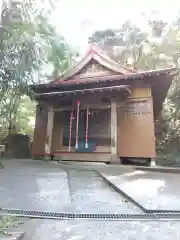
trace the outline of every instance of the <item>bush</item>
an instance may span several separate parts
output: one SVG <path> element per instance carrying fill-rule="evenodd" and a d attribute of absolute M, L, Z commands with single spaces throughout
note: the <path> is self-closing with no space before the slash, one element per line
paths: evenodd
<path fill-rule="evenodd" d="M 19 223 L 16 217 L 8 215 L 9 216 L 0 216 L 0 233 L 2 233 L 6 235 L 8 235 L 8 230 L 11 228 L 15 227 L 19 225 Z"/>

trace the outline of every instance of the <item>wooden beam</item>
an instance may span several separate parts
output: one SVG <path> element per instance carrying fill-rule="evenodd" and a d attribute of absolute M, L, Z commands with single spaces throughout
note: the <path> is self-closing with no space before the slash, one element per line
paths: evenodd
<path fill-rule="evenodd" d="M 112 86 L 96 88 L 84 89 L 75 90 L 67 91 L 50 92 L 36 94 L 37 98 L 39 96 L 43 96 L 56 95 L 58 96 L 71 94 L 76 95 L 74 94 L 80 93 L 91 92 L 93 93 L 99 91 L 110 91 L 115 90 L 119 91 L 121 90 L 127 92 L 129 94 L 131 94 L 131 91 L 129 86 L 127 85 L 119 85 L 115 86 Z"/>
<path fill-rule="evenodd" d="M 97 109 L 106 109 L 111 107 L 110 104 L 103 104 L 105 103 L 97 104 L 83 104 L 82 102 L 80 109 L 84 109 L 84 110 L 88 108 Z M 57 112 L 65 111 L 70 110 L 72 109 L 72 106 L 68 106 L 67 107 L 55 108 L 54 111 Z M 76 106 L 74 106 L 73 105 L 74 109 L 76 109 Z"/>

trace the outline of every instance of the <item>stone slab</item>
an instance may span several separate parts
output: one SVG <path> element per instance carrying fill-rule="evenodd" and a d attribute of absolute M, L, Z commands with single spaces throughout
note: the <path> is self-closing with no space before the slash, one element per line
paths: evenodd
<path fill-rule="evenodd" d="M 6 172 L 0 175 L 0 202 L 1 208 L 11 208 L 27 210 L 46 211 L 55 211 L 59 212 L 64 211 L 72 211 L 69 209 L 71 202 L 69 193 L 69 189 L 66 172 L 52 173 L 54 174 L 43 172 L 33 172 L 14 174 L 11 172 Z"/>
<path fill-rule="evenodd" d="M 159 239 L 164 240 L 180 240 L 180 222 L 141 222 L 131 221 L 133 222 L 125 221 L 95 221 L 77 220 L 61 221 L 41 220 L 37 220 L 34 227 L 27 234 L 24 240 L 60 240 L 58 239 L 65 240 L 69 239 L 74 240 L 111 240 L 109 239 L 118 240 L 122 239 L 127 240 L 155 240 Z"/>
<path fill-rule="evenodd" d="M 143 171 L 132 171 L 134 172 L 124 174 L 120 176 L 116 174 L 105 172 L 100 172 L 101 174 L 122 191 L 133 199 L 138 203 L 145 209 L 150 210 L 180 211 L 180 190 L 179 185 L 180 179 L 180 175 L 176 174 L 151 172 Z"/>
<path fill-rule="evenodd" d="M 74 168 L 71 164 L 64 168 L 59 165 L 40 161 L 8 161 L 6 164 L 5 170 L 0 173 L 0 197 L 1 207 L 6 208 L 14 208 L 18 209 L 42 211 L 69 212 L 103 213 L 138 213 L 142 211 L 130 203 L 125 202 L 124 198 L 110 187 L 97 173 L 96 171 L 92 171 L 91 165 L 88 165 L 88 168 L 82 168 L 77 164 L 73 164 Z M 119 175 L 127 171 L 121 168 L 106 167 Z M 103 170 L 105 165 L 97 166 Z"/>
<path fill-rule="evenodd" d="M 125 198 L 119 194 L 106 183 L 99 175 L 96 171 L 88 171 L 68 170 L 68 176 L 70 193 L 71 197 L 72 207 L 75 212 L 88 213 L 141 213 L 142 211 L 138 208 L 129 202 L 127 202 Z"/>

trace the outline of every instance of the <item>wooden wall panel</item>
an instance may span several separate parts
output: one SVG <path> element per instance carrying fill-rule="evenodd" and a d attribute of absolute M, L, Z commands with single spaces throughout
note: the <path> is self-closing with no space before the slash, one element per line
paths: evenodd
<path fill-rule="evenodd" d="M 150 89 L 133 89 L 132 94 L 132 99 L 135 103 L 140 98 L 145 98 L 147 97 L 146 101 L 146 105 L 148 105 L 148 110 L 140 113 L 136 112 L 128 111 L 122 107 L 118 109 L 118 152 L 121 157 L 134 157 L 145 158 L 149 157 L 154 158 L 155 156 L 155 140 L 154 127 L 153 108 L 151 94 Z"/>
<path fill-rule="evenodd" d="M 62 113 L 60 112 L 55 112 L 54 115 L 53 134 L 52 132 L 52 144 L 51 151 L 54 152 L 60 150 L 62 146 Z"/>
<path fill-rule="evenodd" d="M 36 119 L 35 123 L 34 136 L 32 146 L 32 154 L 33 156 L 44 155 L 45 151 L 45 141 L 46 137 L 47 121 L 47 108 L 44 106 L 37 105 L 36 110 Z"/>

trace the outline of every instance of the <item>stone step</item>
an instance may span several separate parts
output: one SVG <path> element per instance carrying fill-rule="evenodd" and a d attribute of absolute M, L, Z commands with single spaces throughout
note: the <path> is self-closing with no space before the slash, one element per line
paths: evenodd
<path fill-rule="evenodd" d="M 111 162 L 112 160 L 112 155 L 108 153 L 100 153 L 102 154 L 94 153 L 64 153 L 60 154 L 60 153 L 55 155 L 55 159 L 61 160 L 64 161 L 76 161 L 93 162 Z M 114 163 L 114 160 L 113 161 Z M 117 160 L 116 161 L 117 163 Z M 120 163 L 120 160 L 119 161 Z"/>

